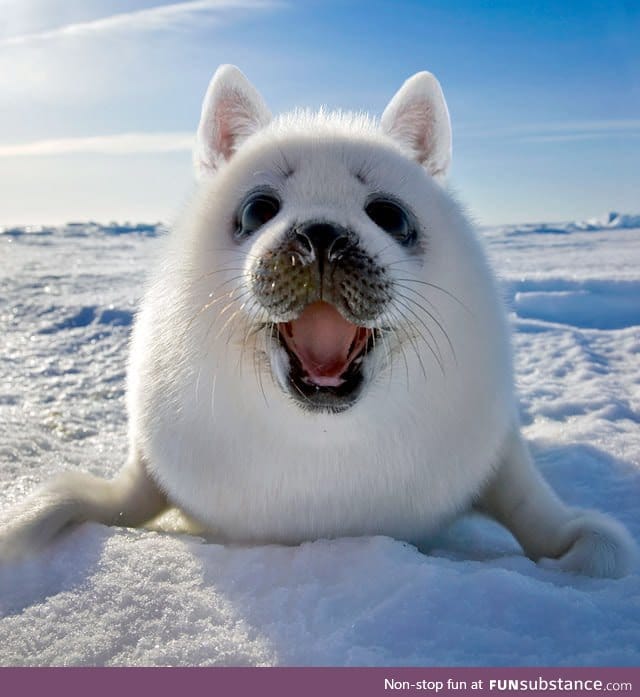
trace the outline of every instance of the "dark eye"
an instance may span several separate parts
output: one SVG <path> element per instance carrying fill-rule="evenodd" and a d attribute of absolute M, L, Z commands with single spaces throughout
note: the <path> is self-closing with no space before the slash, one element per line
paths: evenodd
<path fill-rule="evenodd" d="M 397 204 L 386 199 L 375 199 L 367 204 L 365 211 L 371 220 L 379 227 L 403 245 L 409 246 L 415 243 L 417 236 L 415 228 L 412 224 L 407 213 Z"/>
<path fill-rule="evenodd" d="M 251 196 L 243 205 L 238 213 L 237 229 L 236 233 L 237 237 L 244 237 L 251 234 L 277 215 L 280 209 L 280 201 L 274 196 L 269 194 L 261 193 Z"/>

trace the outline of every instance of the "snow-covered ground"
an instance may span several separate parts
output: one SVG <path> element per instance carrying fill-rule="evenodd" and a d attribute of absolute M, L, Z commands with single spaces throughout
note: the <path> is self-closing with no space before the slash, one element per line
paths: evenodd
<path fill-rule="evenodd" d="M 539 569 L 524 557 L 511 535 L 487 520 L 469 517 L 443 534 L 433 554 L 426 556 L 407 544 L 384 537 L 320 541 L 296 547 L 224 547 L 180 533 L 111 529 L 91 523 L 74 530 L 37 557 L 12 565 L 0 577 L 0 665 L 177 665 L 640 665 L 640 575 L 616 581 L 587 579 Z M 483 231 L 512 315 L 523 424 L 539 465 L 566 501 L 614 513 L 640 540 L 640 217 L 611 215 L 599 222 L 501 227 Z M 80 468 L 104 475 L 114 474 L 124 460 L 126 446 L 123 389 L 128 335 L 144 277 L 158 246 L 158 227 L 71 225 L 62 228 L 4 229 L 0 234 L 0 510 L 26 495 L 37 484 L 62 468 Z"/>

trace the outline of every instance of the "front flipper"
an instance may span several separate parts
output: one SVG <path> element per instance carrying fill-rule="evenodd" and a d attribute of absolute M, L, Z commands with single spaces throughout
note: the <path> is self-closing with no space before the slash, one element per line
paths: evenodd
<path fill-rule="evenodd" d="M 568 507 L 556 495 L 536 468 L 518 429 L 514 429 L 506 441 L 500 464 L 478 502 L 478 508 L 490 515 L 508 528 L 521 544 L 526 554 L 545 568 L 556 569 L 597 577 L 619 578 L 631 572 L 638 552 L 635 543 L 626 529 L 619 523 L 608 516 L 598 512 Z"/>
<path fill-rule="evenodd" d="M 166 498 L 149 476 L 142 460 L 136 457 L 112 480 L 106 480 L 89 474 L 77 472 L 64 472 L 42 487 L 31 496 L 2 515 L 0 519 L 0 561 L 21 556 L 42 548 L 67 526 L 86 521 L 95 521 L 107 525 L 138 526 L 155 517 L 168 506 Z"/>

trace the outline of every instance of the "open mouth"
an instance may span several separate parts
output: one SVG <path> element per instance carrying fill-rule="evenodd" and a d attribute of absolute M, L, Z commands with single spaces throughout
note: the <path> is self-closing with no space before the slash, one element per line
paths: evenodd
<path fill-rule="evenodd" d="M 307 407 L 336 411 L 343 411 L 354 403 L 359 393 L 363 379 L 362 368 L 363 358 L 372 347 L 375 338 L 376 330 L 356 325 L 346 320 L 332 304 L 322 301 L 309 304 L 297 319 L 278 325 L 280 343 L 289 354 L 289 382 L 292 394 Z"/>

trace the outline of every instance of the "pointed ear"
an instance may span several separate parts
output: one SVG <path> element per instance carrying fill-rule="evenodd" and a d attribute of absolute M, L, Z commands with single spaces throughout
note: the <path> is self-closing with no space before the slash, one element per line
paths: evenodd
<path fill-rule="evenodd" d="M 413 154 L 414 158 L 428 170 L 431 175 L 437 178 L 444 178 L 448 171 L 451 159 L 451 129 L 448 109 L 439 82 L 430 72 L 419 72 L 406 81 L 388 104 L 381 118 L 381 126 L 385 133 L 409 149 Z"/>
<path fill-rule="evenodd" d="M 230 159 L 242 142 L 249 136 L 269 123 L 271 115 L 261 96 L 240 70 L 233 65 L 221 65 L 214 74 L 204 99 L 196 140 L 194 155 L 194 163 L 197 175 L 202 176 L 213 172 L 225 161 Z"/>

